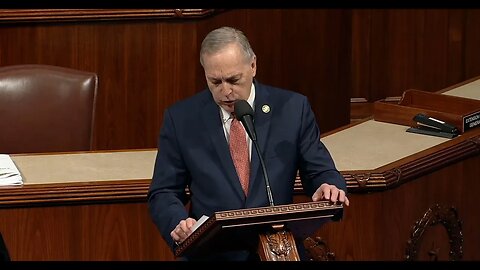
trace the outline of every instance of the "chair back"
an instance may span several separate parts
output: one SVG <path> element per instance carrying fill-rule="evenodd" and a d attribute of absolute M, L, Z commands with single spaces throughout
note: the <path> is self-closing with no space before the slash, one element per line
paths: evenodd
<path fill-rule="evenodd" d="M 0 67 L 0 153 L 8 154 L 21 153 L 56 152 L 92 150 L 92 146 L 96 97 L 98 85 L 98 77 L 96 73 L 89 72 L 56 66 L 44 65 L 16 65 Z"/>
<path fill-rule="evenodd" d="M 11 260 L 5 243 L 2 236 L 1 231 L 0 234 L 0 261 L 9 261 Z"/>

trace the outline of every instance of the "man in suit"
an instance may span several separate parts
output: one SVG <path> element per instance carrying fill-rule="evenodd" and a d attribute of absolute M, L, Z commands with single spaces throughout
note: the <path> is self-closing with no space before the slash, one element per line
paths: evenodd
<path fill-rule="evenodd" d="M 238 100 L 246 100 L 254 110 L 254 125 L 260 150 L 264 158 L 275 205 L 288 204 L 293 202 L 294 181 L 298 170 L 301 177 L 304 190 L 316 201 L 322 199 L 349 204 L 346 194 L 345 180 L 337 170 L 329 153 L 320 140 L 320 133 L 313 113 L 306 97 L 298 93 L 264 85 L 254 79 L 256 72 L 256 57 L 245 35 L 239 30 L 227 26 L 212 31 L 203 40 L 200 53 L 200 61 L 204 69 L 208 89 L 175 104 L 165 111 L 163 126 L 160 132 L 158 148 L 153 177 L 148 196 L 151 216 L 166 242 L 174 249 L 176 244 L 184 240 L 191 232 L 191 228 L 202 215 L 210 216 L 217 211 L 268 206 L 269 202 L 258 155 L 252 148 L 252 142 L 248 138 L 247 177 L 248 182 L 244 191 L 239 179 L 241 174 L 238 170 L 229 150 L 230 138 L 230 127 L 233 123 L 234 104 Z M 234 251 L 214 254 L 193 259 L 220 260 L 248 260 L 256 257 L 247 251 Z M 184 205 L 189 198 L 191 202 L 188 213 Z M 191 193 L 188 198 L 185 192 L 187 186 Z"/>

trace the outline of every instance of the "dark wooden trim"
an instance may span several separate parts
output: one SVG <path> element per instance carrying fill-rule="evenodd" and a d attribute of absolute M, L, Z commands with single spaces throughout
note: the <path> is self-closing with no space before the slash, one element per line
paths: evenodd
<path fill-rule="evenodd" d="M 145 202 L 147 197 L 148 188 L 151 180 L 132 180 L 110 181 L 81 182 L 77 183 L 46 184 L 30 185 L 25 185 L 21 187 L 4 187 L 0 188 L 0 208 L 23 207 L 53 205 L 78 204 L 97 202 L 101 203 L 121 201 L 124 202 Z"/>
<path fill-rule="evenodd" d="M 455 207 L 436 204 L 428 209 L 424 214 L 421 219 L 417 220 L 411 231 L 411 235 L 407 242 L 406 252 L 405 257 L 407 261 L 416 261 L 420 252 L 420 247 L 424 242 L 422 243 L 423 238 L 426 233 L 432 226 L 439 225 L 443 225 L 448 236 L 448 242 L 451 250 L 448 252 L 450 261 L 458 261 L 462 259 L 463 255 L 463 244 L 464 240 L 462 226 L 463 220 L 460 219 L 457 209 Z M 439 249 L 431 248 L 428 253 L 430 257 L 431 261 L 438 261 L 438 257 Z"/>
<path fill-rule="evenodd" d="M 392 189 L 411 180 L 440 169 L 449 165 L 480 154 L 480 131 L 476 130 L 465 134 L 455 139 L 440 146 L 436 146 L 374 170 L 362 171 L 345 171 L 341 172 L 345 179 L 347 184 L 348 192 L 355 193 L 364 193 Z M 294 186 L 295 194 L 304 194 L 301 182 L 299 175 L 297 175 Z M 350 127 L 360 123 L 356 123 L 348 126 Z M 334 130 L 332 133 L 338 132 L 340 130 Z"/>
<path fill-rule="evenodd" d="M 236 228 L 241 227 L 255 231 L 258 226 L 262 227 L 266 225 L 274 227 L 290 221 L 302 221 L 316 219 L 327 219 L 337 220 L 343 214 L 343 205 L 339 204 L 332 204 L 328 201 L 299 203 L 284 205 L 228 210 L 215 212 L 175 249 L 176 256 L 203 255 L 204 250 L 211 250 L 220 246 L 224 250 L 229 248 L 235 241 L 232 242 L 232 237 L 226 237 L 232 228 Z M 291 243 L 295 247 L 295 241 Z M 281 225 L 280 229 L 283 229 Z"/>
<path fill-rule="evenodd" d="M 368 101 L 368 99 L 364 97 L 353 97 L 355 98 L 350 98 L 350 123 L 360 121 L 364 119 L 373 115 L 373 103 Z"/>
<path fill-rule="evenodd" d="M 364 97 L 354 97 L 350 99 L 350 123 L 357 123 L 362 121 L 367 118 L 374 116 L 374 101 L 370 101 Z M 398 103 L 402 97 L 398 96 L 393 96 L 391 97 L 386 97 L 383 101 L 390 103 Z"/>
<path fill-rule="evenodd" d="M 441 90 L 437 91 L 437 93 L 444 93 L 451 90 L 459 87 L 470 83 L 479 79 L 480 79 L 480 76 L 476 76 L 466 80 L 453 85 L 445 88 Z"/>
<path fill-rule="evenodd" d="M 458 162 L 472 156 L 480 154 L 480 132 L 477 132 L 476 135 L 469 138 L 463 139 L 458 143 L 452 145 L 446 144 L 448 146 L 441 148 L 435 147 L 426 150 L 407 158 L 408 160 L 398 161 L 377 170 L 363 172 L 359 171 L 345 172 L 342 173 L 346 180 L 347 186 L 349 192 L 362 193 L 374 191 L 380 191 L 392 189 L 411 180 L 440 169 L 456 162 Z"/>
<path fill-rule="evenodd" d="M 0 187 L 0 208 L 21 207 L 40 205 L 57 205 L 91 203 L 92 201 L 101 203 L 118 201 L 141 202 L 146 201 L 148 190 L 151 180 L 150 179 L 105 181 L 71 183 L 27 185 L 20 187 Z M 480 131 L 470 135 L 466 134 L 441 146 L 431 148 L 373 171 L 347 171 L 342 173 L 347 183 L 348 192 L 355 193 L 362 193 L 392 189 L 411 180 L 472 156 L 480 154 Z M 297 174 L 294 186 L 294 194 L 304 194 L 300 178 Z"/>
<path fill-rule="evenodd" d="M 342 174 L 346 180 L 349 193 L 364 193 L 392 189 L 409 181 L 470 157 L 480 154 L 480 130 L 472 130 L 450 141 L 423 151 L 374 170 L 362 171 L 343 171 Z M 136 180 L 101 181 L 72 183 L 27 185 L 19 187 L 0 187 L 0 208 L 21 207 L 40 205 L 53 205 L 78 204 L 96 202 L 114 202 L 118 201 L 141 202 L 146 201 L 147 194 L 151 179 L 140 179 Z M 294 194 L 301 195 L 305 194 L 298 174 L 294 184 Z"/>
<path fill-rule="evenodd" d="M 209 9 L 0 9 L 0 23 L 40 22 L 89 21 L 118 20 L 145 19 L 193 19 L 204 18 L 220 11 L 221 10 Z"/>
<path fill-rule="evenodd" d="M 452 140 L 446 143 L 423 151 L 374 170 L 364 171 L 347 171 L 342 173 L 347 183 L 348 192 L 358 193 L 362 193 L 392 189 L 411 180 L 440 169 L 449 165 L 480 154 L 480 131 L 474 130 Z M 446 88 L 437 92 L 442 93 L 469 83 L 478 79 L 480 76 L 478 76 Z M 364 107 L 368 106 L 369 102 L 366 98 L 351 98 L 350 102 L 352 106 L 359 105 Z M 385 102 L 399 102 L 402 97 L 386 97 Z M 300 192 L 301 188 L 300 178 L 297 176 L 295 186 L 296 192 Z M 371 118 L 354 123 L 357 124 L 371 119 Z M 330 133 L 339 132 L 335 130 Z"/>

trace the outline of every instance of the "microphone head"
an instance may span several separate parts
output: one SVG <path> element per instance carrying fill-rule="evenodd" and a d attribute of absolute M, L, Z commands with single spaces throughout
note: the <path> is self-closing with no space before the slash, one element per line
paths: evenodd
<path fill-rule="evenodd" d="M 235 116 L 237 119 L 237 120 L 241 121 L 244 116 L 249 115 L 253 118 L 254 113 L 252 108 L 246 100 L 239 100 L 235 102 L 234 106 L 234 110 Z"/>

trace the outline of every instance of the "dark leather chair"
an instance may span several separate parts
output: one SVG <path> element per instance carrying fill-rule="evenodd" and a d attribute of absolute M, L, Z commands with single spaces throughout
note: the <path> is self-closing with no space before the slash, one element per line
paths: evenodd
<path fill-rule="evenodd" d="M 5 154 L 49 152 L 77 151 L 92 150 L 95 104 L 98 85 L 98 76 L 94 73 L 62 67 L 46 65 L 13 65 L 0 68 L 0 152 Z"/>
<path fill-rule="evenodd" d="M 2 236 L 1 231 L 0 233 L 0 262 L 3 261 L 9 261 L 11 260 L 5 243 Z"/>

